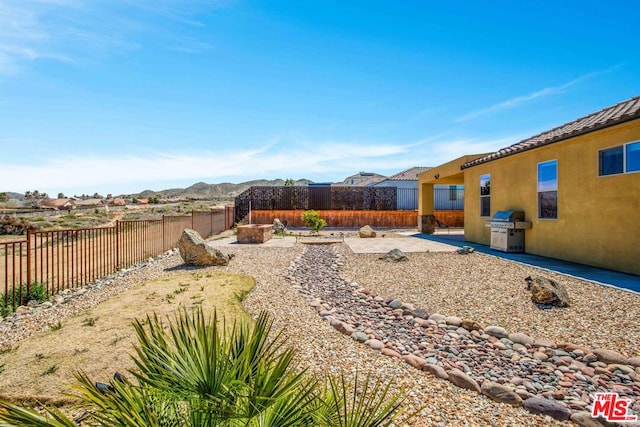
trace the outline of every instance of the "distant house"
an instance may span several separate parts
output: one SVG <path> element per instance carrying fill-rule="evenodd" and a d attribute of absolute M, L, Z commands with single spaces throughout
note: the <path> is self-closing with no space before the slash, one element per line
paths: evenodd
<path fill-rule="evenodd" d="M 114 198 L 110 200 L 110 204 L 116 206 L 125 206 L 126 204 L 126 200 L 123 198 Z"/>
<path fill-rule="evenodd" d="M 91 198 L 89 199 L 81 200 L 77 200 L 75 203 L 78 208 L 87 208 L 104 206 L 104 200 L 100 198 Z"/>
<path fill-rule="evenodd" d="M 426 170 L 430 169 L 430 167 L 413 167 L 389 177 L 375 184 L 376 187 L 397 187 L 397 210 L 415 210 L 418 206 L 418 196 L 417 192 L 418 188 L 418 175 Z"/>
<path fill-rule="evenodd" d="M 386 179 L 388 177 L 375 173 L 365 172 L 360 172 L 348 177 L 341 183 L 335 185 L 358 186 L 364 187 L 367 186 L 372 186 Z"/>
<path fill-rule="evenodd" d="M 57 210 L 70 210 L 76 208 L 76 203 L 73 199 L 67 198 L 61 198 L 57 199 L 49 199 L 43 200 L 40 204 L 40 208 L 46 209 Z"/>
<path fill-rule="evenodd" d="M 376 186 L 387 187 L 398 187 L 397 204 L 399 210 L 414 210 L 418 209 L 418 191 L 419 175 L 424 172 L 433 169 L 430 167 L 413 167 L 390 177 L 374 185 Z M 463 185 L 434 185 L 434 210 L 462 210 L 464 201 L 463 192 Z"/>
<path fill-rule="evenodd" d="M 434 168 L 420 175 L 419 229 L 423 232 L 433 232 L 434 215 L 433 186 L 441 183 L 465 185 L 464 217 L 466 241 L 490 244 L 492 230 L 484 225 L 498 211 L 523 211 L 525 221 L 532 224 L 524 233 L 524 252 L 640 275 L 640 222 L 638 216 L 640 209 L 640 95 L 526 139 L 492 153 L 465 156 Z"/>

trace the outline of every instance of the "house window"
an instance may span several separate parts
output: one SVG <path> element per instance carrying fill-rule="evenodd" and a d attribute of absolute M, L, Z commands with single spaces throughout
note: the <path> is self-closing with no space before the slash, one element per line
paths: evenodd
<path fill-rule="evenodd" d="M 602 150 L 598 153 L 599 176 L 603 176 L 640 171 L 640 142 L 634 142 Z"/>
<path fill-rule="evenodd" d="M 457 195 L 458 194 L 457 187 L 456 185 L 453 185 L 449 186 L 449 200 L 452 201 L 456 201 L 458 200 Z"/>
<path fill-rule="evenodd" d="M 626 156 L 625 169 L 626 172 L 633 172 L 640 171 L 640 142 L 636 142 L 634 143 L 626 144 L 625 149 L 626 147 L 625 156 Z"/>
<path fill-rule="evenodd" d="M 538 164 L 537 190 L 538 194 L 538 218 L 543 219 L 557 219 L 557 193 L 558 185 L 557 164 L 557 160 L 553 160 Z"/>
<path fill-rule="evenodd" d="M 490 174 L 480 175 L 480 216 L 490 216 L 491 214 L 490 186 Z"/>

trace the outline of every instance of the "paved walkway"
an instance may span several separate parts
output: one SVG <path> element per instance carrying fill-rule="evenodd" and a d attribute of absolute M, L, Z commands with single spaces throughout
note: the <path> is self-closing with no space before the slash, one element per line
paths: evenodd
<path fill-rule="evenodd" d="M 418 239 L 409 237 L 397 238 L 364 238 L 355 237 L 351 238 L 345 238 L 345 242 L 354 253 L 373 253 L 384 254 L 394 249 L 398 249 L 405 253 L 418 252 L 453 252 L 457 250 L 458 246 L 441 242 L 434 241 L 426 239 Z"/>
<path fill-rule="evenodd" d="M 357 237 L 333 238 L 330 236 L 317 238 L 312 236 L 308 238 L 304 237 L 287 236 L 285 237 L 275 237 L 264 243 L 256 244 L 256 246 L 265 247 L 293 247 L 297 242 L 309 244 L 323 244 L 338 243 L 344 241 L 351 249 L 355 253 L 368 253 L 383 254 L 388 252 L 393 249 L 398 249 L 406 253 L 417 252 L 452 252 L 457 250 L 458 246 L 424 239 L 411 238 L 411 236 L 398 238 L 387 237 L 383 238 L 374 238 L 364 239 Z M 219 247 L 221 246 L 238 245 L 236 236 L 231 236 L 215 240 L 210 240 L 209 244 Z M 248 247 L 253 244 L 247 244 Z"/>

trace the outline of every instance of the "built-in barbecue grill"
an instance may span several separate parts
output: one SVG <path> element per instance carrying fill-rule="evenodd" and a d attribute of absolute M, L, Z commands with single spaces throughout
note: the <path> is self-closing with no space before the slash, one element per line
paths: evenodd
<path fill-rule="evenodd" d="M 491 220 L 485 221 L 485 226 L 491 228 L 491 249 L 507 252 L 524 252 L 524 230 L 531 227 L 531 222 L 524 222 L 524 212 L 520 211 L 498 211 Z"/>

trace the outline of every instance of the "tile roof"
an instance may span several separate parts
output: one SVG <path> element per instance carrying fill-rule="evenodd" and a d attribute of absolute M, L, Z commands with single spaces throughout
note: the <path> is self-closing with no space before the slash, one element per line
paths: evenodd
<path fill-rule="evenodd" d="M 394 175 L 390 176 L 387 180 L 403 181 L 418 181 L 418 175 L 423 172 L 427 170 L 432 169 L 432 167 L 414 167 Z"/>
<path fill-rule="evenodd" d="M 640 118 L 640 95 L 570 122 L 517 143 L 488 155 L 466 163 L 462 165 L 461 169 L 463 169 L 481 164 L 553 143 L 622 123 L 628 121 Z"/>

